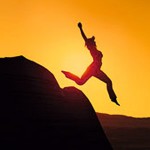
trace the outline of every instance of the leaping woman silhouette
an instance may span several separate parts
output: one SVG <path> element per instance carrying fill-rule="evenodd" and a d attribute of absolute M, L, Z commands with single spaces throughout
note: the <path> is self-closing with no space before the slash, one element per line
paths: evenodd
<path fill-rule="evenodd" d="M 107 90 L 110 98 L 112 102 L 117 103 L 115 104 L 120 105 L 117 101 L 116 97 L 117 98 L 112 86 L 112 82 L 110 78 L 101 70 L 100 69 L 102 65 L 102 59 L 103 55 L 101 51 L 97 50 L 96 41 L 95 43 L 95 38 L 93 35 L 91 38 L 87 38 L 82 28 L 82 25 L 79 21 L 78 26 L 79 28 L 82 36 L 84 40 L 88 50 L 89 50 L 92 57 L 93 57 L 93 61 L 89 66 L 81 77 L 81 78 L 71 73 L 66 71 L 62 71 L 62 73 L 64 73 L 66 77 L 74 81 L 79 85 L 83 85 L 89 78 L 93 76 L 106 83 L 107 87 Z"/>

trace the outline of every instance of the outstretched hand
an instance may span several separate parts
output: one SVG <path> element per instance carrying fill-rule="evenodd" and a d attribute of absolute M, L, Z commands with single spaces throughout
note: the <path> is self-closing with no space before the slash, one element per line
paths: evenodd
<path fill-rule="evenodd" d="M 82 25 L 80 21 L 78 24 L 79 29 L 80 28 L 82 28 Z"/>

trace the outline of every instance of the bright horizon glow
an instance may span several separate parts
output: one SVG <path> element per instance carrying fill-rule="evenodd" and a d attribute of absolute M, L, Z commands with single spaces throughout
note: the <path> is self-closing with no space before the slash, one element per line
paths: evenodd
<path fill-rule="evenodd" d="M 136 117 L 150 117 L 150 96 L 149 92 L 150 78 L 150 20 L 150 1 L 144 0 L 125 0 L 108 0 L 104 1 L 92 0 L 94 1 L 74 0 L 71 1 L 67 0 L 57 1 L 37 0 L 39 1 L 31 0 L 12 0 L 6 0 L 0 3 L 0 57 L 8 57 L 22 55 L 44 66 L 53 73 L 61 87 L 74 86 L 82 90 L 88 98 L 97 112 L 112 114 L 119 114 Z M 61 70 L 66 70 L 81 76 L 88 66 L 92 61 L 92 58 L 84 45 L 84 42 L 80 34 L 77 24 L 80 20 L 83 24 L 83 28 L 88 37 L 95 36 L 98 50 L 101 50 L 104 55 L 102 69 L 112 79 L 114 88 L 121 106 L 119 107 L 110 101 L 106 89 L 106 85 L 102 82 L 95 78 L 91 78 L 85 85 L 79 86 L 65 77 L 61 72 Z"/>
<path fill-rule="evenodd" d="M 87 67 L 91 62 L 86 55 L 86 51 L 85 50 L 83 51 L 81 50 L 80 52 L 76 52 L 76 51 L 69 53 L 64 56 L 64 61 L 62 61 L 62 66 L 63 66 L 62 70 L 64 67 L 64 70 L 71 72 L 79 76 L 80 78 L 84 72 L 85 71 Z"/>

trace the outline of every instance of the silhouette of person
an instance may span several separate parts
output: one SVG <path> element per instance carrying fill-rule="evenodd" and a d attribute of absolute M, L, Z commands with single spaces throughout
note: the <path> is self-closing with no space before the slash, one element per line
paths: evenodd
<path fill-rule="evenodd" d="M 112 82 L 110 78 L 101 70 L 100 69 L 102 65 L 102 59 L 103 55 L 101 51 L 97 50 L 96 41 L 95 43 L 95 38 L 93 35 L 91 38 L 87 38 L 82 28 L 82 25 L 79 21 L 78 26 L 79 28 L 82 36 L 85 42 L 85 44 L 87 48 L 90 52 L 91 56 L 93 57 L 93 61 L 88 67 L 81 77 L 81 78 L 67 71 L 62 71 L 63 75 L 64 73 L 66 77 L 74 81 L 79 85 L 83 85 L 89 78 L 93 76 L 104 82 L 107 86 L 107 90 L 110 98 L 112 102 L 117 103 L 115 104 L 120 105 L 117 101 L 116 97 L 117 98 L 112 86 Z"/>

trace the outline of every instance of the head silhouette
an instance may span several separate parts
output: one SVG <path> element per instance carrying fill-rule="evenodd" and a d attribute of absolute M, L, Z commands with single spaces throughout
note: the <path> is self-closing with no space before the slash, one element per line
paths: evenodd
<path fill-rule="evenodd" d="M 92 37 L 87 39 L 85 43 L 85 47 L 86 45 L 88 49 L 91 49 L 96 47 L 95 37 L 93 35 Z"/>

